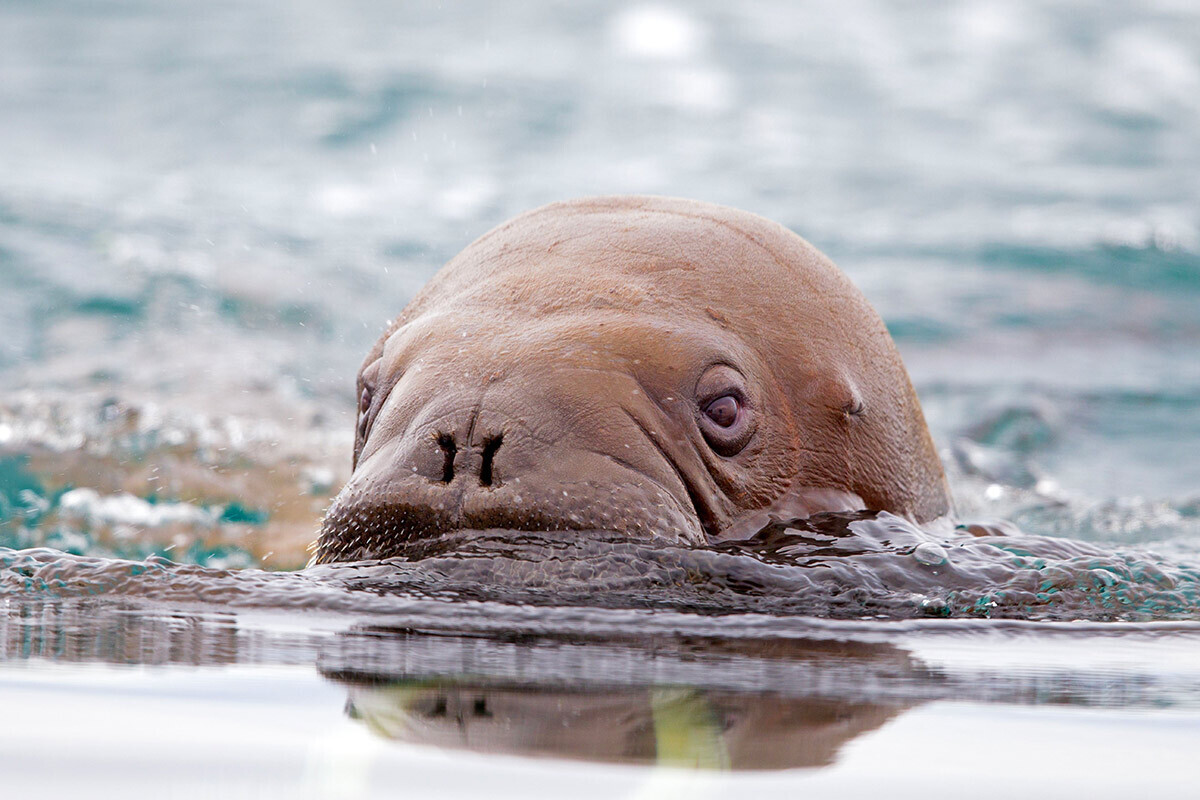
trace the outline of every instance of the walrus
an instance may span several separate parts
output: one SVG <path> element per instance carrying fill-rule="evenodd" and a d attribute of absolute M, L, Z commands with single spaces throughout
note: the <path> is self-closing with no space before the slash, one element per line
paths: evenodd
<path fill-rule="evenodd" d="M 387 327 L 362 364 L 357 379 L 358 409 L 351 478 L 331 503 L 314 546 L 313 563 L 385 558 L 402 553 L 405 545 L 445 533 L 478 530 L 610 532 L 701 545 L 750 535 L 775 515 L 802 517 L 826 511 L 884 510 L 924 524 L 951 512 L 950 493 L 914 389 L 884 323 L 854 284 L 818 249 L 781 225 L 745 211 L 686 199 L 615 195 L 559 202 L 529 211 L 484 234 L 443 267 Z"/>

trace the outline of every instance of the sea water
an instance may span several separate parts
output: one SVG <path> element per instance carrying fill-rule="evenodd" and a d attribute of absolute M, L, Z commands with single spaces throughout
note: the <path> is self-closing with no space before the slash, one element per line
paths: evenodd
<path fill-rule="evenodd" d="M 1019 792 L 1187 795 L 1198 737 L 1194 565 L 1200 562 L 1200 19 L 1174 1 L 1107 4 L 1103 7 L 989 1 L 935 8 L 828 3 L 9 3 L 0 6 L 0 544 L 3 588 L 4 779 L 13 791 L 104 796 L 167 787 L 183 796 Z M 576 582 L 506 572 L 511 593 L 474 594 L 484 557 L 296 573 L 327 501 L 346 479 L 357 364 L 386 321 L 447 258 L 506 217 L 546 201 L 605 192 L 669 193 L 738 206 L 781 221 L 836 259 L 884 316 L 914 379 L 965 523 L 1008 520 L 1042 555 L 971 536 L 924 542 L 919 532 L 873 539 L 881 548 L 827 568 L 865 583 L 872 564 L 901 565 L 906 579 L 820 605 L 831 596 L 779 559 L 770 546 L 729 554 L 660 551 L 616 560 L 652 566 L 661 579 L 621 581 L 611 555 L 573 553 Z M 579 565 L 605 558 L 607 602 L 590 604 Z M 968 566 L 956 588 L 931 570 Z"/>

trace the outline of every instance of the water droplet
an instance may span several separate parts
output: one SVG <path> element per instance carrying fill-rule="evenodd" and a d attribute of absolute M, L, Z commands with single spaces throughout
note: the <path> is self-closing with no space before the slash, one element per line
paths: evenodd
<path fill-rule="evenodd" d="M 932 542 L 924 542 L 915 548 L 912 555 L 919 563 L 929 566 L 937 566 L 946 563 L 947 559 L 947 552 L 939 545 Z"/>

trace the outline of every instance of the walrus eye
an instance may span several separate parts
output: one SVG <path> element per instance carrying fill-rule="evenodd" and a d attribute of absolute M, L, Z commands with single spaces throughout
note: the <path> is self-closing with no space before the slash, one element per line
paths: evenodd
<path fill-rule="evenodd" d="M 358 410 L 358 435 L 361 440 L 365 440 L 368 427 L 369 413 L 372 401 L 372 392 L 370 387 L 364 386 L 359 399 Z"/>
<path fill-rule="evenodd" d="M 705 407 L 704 412 L 714 423 L 722 428 L 729 428 L 735 424 L 741 410 L 741 405 L 738 399 L 732 395 L 725 395 L 712 401 Z"/>
<path fill-rule="evenodd" d="M 731 458 L 741 452 L 752 439 L 756 431 L 755 404 L 747 388 L 748 383 L 744 375 L 727 364 L 716 364 L 706 370 L 697 383 L 696 392 L 696 420 L 699 430 L 708 446 L 721 457 Z"/>

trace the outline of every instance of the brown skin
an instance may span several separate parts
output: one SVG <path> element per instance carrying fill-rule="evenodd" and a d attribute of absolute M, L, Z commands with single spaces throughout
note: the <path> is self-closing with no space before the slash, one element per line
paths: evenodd
<path fill-rule="evenodd" d="M 794 516 L 860 508 L 889 511 L 921 523 L 946 515 L 951 505 L 945 479 L 907 373 L 879 316 L 842 272 L 807 242 L 776 223 L 742 211 L 683 199 L 635 196 L 590 198 L 554 204 L 521 215 L 479 238 L 442 269 L 407 306 L 370 352 L 358 376 L 360 411 L 352 477 L 330 508 L 316 545 L 314 563 L 396 555 L 406 542 L 459 529 L 605 530 L 701 543 L 746 535 L 771 512 Z"/>

